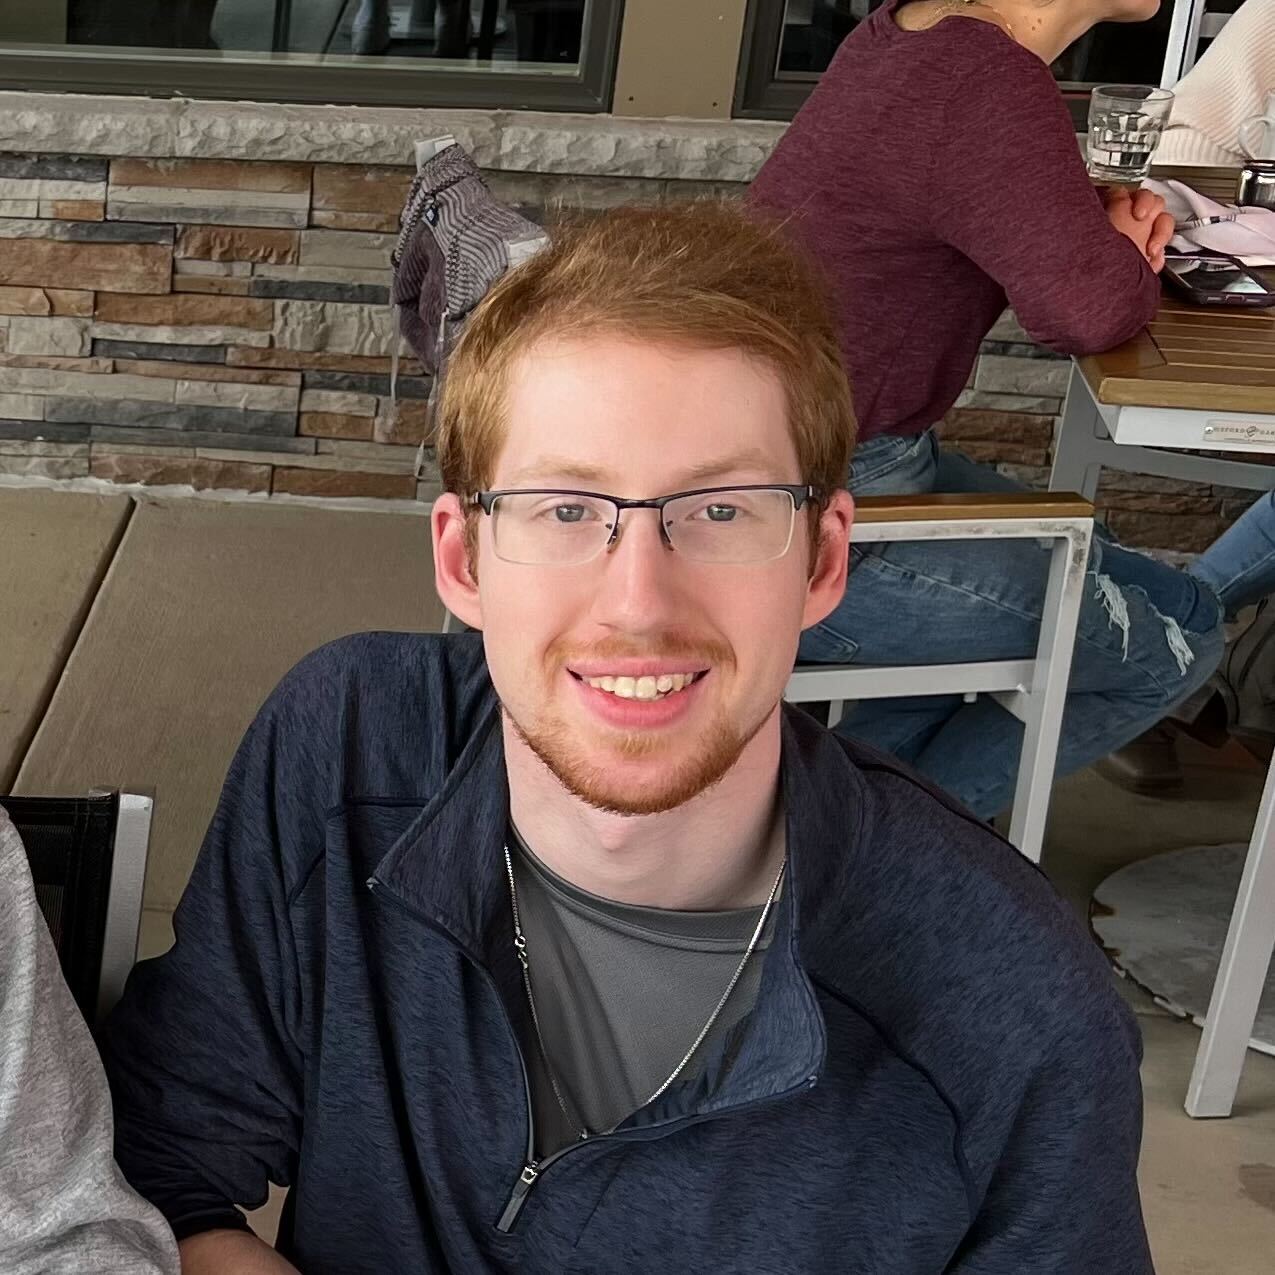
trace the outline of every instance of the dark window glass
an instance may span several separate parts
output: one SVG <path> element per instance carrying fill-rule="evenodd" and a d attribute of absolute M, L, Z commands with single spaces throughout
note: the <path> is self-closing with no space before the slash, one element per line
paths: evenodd
<path fill-rule="evenodd" d="M 52 83 L 23 84 L 25 70 L 43 61 L 61 70 L 63 87 L 108 87 L 138 92 L 237 95 L 254 84 L 261 99 L 398 101 L 413 104 L 556 105 L 603 108 L 609 95 L 621 0 L 56 0 L 41 4 L 0 0 L 0 72 L 9 86 L 52 87 Z M 125 64 L 141 69 L 141 82 L 119 83 L 110 71 Z M 595 101 L 572 100 L 571 87 L 585 87 Z"/>
<path fill-rule="evenodd" d="M 776 67 L 777 76 L 781 78 L 797 77 L 814 79 L 826 68 L 842 39 L 872 11 L 879 7 L 885 0 L 786 0 Z"/>
<path fill-rule="evenodd" d="M 287 53 L 310 58 L 360 56 L 576 66 L 579 61 L 586 0 L 428 0 L 252 0 L 66 0 L 63 5 L 40 6 L 40 13 L 0 17 L 0 40 L 117 49 L 138 48 L 256 54 Z"/>

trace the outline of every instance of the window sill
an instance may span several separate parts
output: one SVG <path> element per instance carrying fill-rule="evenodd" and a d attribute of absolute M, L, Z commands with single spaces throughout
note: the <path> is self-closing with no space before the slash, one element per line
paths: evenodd
<path fill-rule="evenodd" d="M 417 139 L 449 133 L 455 136 L 484 168 L 510 171 L 723 182 L 749 182 L 784 131 L 786 123 L 750 120 L 637 119 L 603 114 L 304 105 L 0 91 L 0 151 L 166 158 L 192 158 L 409 165 Z"/>

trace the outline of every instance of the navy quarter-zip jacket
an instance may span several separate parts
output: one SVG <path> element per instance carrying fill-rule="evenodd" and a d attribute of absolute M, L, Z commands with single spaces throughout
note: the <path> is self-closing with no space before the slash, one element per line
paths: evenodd
<path fill-rule="evenodd" d="M 179 1236 L 245 1223 L 234 1205 L 260 1205 L 271 1181 L 291 1187 L 278 1246 L 306 1275 L 796 1272 L 882 1275 L 1143 1275 L 1151 1270 L 1135 1179 L 1140 1134 L 1139 1037 L 1103 957 L 1040 873 L 993 833 L 889 758 L 845 743 L 796 710 L 784 709 L 782 779 L 791 867 L 754 1010 L 697 1073 L 609 1133 L 534 1164 L 521 1039 L 524 1012 L 502 856 L 509 802 L 498 709 L 478 636 L 368 633 L 333 642 L 298 664 L 270 697 L 239 748 L 175 923 L 175 948 L 135 969 L 102 1041 L 115 1104 L 117 1156 L 131 1183 L 165 1213 Z"/>

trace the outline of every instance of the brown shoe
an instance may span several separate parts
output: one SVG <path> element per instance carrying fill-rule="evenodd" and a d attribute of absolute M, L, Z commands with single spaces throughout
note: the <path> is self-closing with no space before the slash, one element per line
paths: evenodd
<path fill-rule="evenodd" d="M 1161 795 L 1181 788 L 1185 780 L 1177 757 L 1175 736 L 1170 729 L 1161 724 L 1152 728 L 1123 747 L 1095 763 L 1094 769 L 1109 781 L 1127 790 L 1146 795 Z"/>
<path fill-rule="evenodd" d="M 1224 748 L 1230 737 L 1230 722 L 1225 698 L 1216 686 L 1217 674 L 1171 711 L 1164 720 L 1164 724 L 1191 737 L 1210 748 Z"/>

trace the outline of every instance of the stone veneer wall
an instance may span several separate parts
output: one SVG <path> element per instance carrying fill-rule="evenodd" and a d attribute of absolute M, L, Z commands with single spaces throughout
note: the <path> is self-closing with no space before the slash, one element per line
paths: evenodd
<path fill-rule="evenodd" d="M 400 366 L 398 410 L 391 413 L 388 397 L 393 321 L 388 304 L 389 256 L 412 169 L 378 160 L 411 152 L 408 139 L 449 128 L 478 156 L 496 192 L 535 219 L 552 219 L 555 209 L 739 192 L 782 130 L 768 124 L 706 125 L 703 145 L 692 121 L 615 123 L 583 117 L 456 112 L 431 129 L 418 112 L 396 112 L 372 134 L 351 110 L 109 100 L 99 114 L 75 100 L 3 93 L 0 97 L 0 475 L 224 488 L 263 494 L 432 499 L 439 488 L 430 452 L 421 481 L 413 474 L 429 383 L 409 359 Z M 940 428 L 946 441 L 1030 484 L 1044 486 L 1069 363 L 1033 344 L 1008 313 L 989 335 L 968 388 Z M 1251 493 L 1109 472 L 1099 493 L 1099 510 L 1129 543 L 1188 550 L 1202 548 L 1252 500 Z M 59 154 L 47 143 L 70 140 L 76 152 Z"/>
<path fill-rule="evenodd" d="M 428 380 L 409 357 L 400 362 L 395 411 L 388 396 L 395 321 L 389 307 L 389 259 L 411 168 L 192 159 L 145 159 L 0 153 L 0 474 L 69 478 L 90 476 L 122 483 L 183 484 L 275 494 L 431 499 L 439 490 L 430 452 L 422 482 L 413 475 L 417 445 L 424 441 Z M 621 200 L 666 198 L 671 184 L 659 179 L 603 179 L 492 172 L 491 185 L 534 218 L 552 217 L 551 204 L 596 208 Z M 684 182 L 678 195 L 718 190 L 714 183 Z"/>

